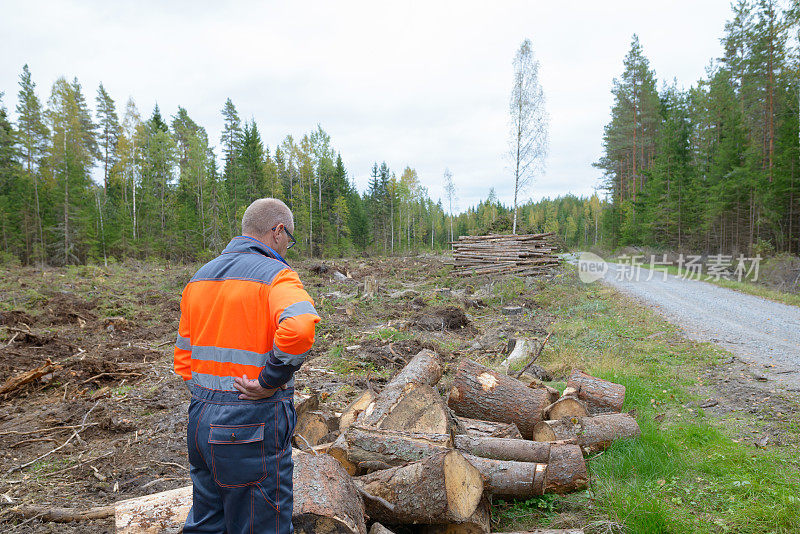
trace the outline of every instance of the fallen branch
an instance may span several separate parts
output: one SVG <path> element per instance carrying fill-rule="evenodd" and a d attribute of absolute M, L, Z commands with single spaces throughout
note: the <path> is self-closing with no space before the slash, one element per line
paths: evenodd
<path fill-rule="evenodd" d="M 96 507 L 83 510 L 72 508 L 51 507 L 37 506 L 19 506 L 10 510 L 11 514 L 20 517 L 32 520 L 39 519 L 46 521 L 63 523 L 79 521 L 94 520 L 113 517 L 115 512 L 115 505 Z"/>
<path fill-rule="evenodd" d="M 33 381 L 62 368 L 60 365 L 54 363 L 48 358 L 45 363 L 40 366 L 9 378 L 0 388 L 0 394 L 7 394 Z"/>

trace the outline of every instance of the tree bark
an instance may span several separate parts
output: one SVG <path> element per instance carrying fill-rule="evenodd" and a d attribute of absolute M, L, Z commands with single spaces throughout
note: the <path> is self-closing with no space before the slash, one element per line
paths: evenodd
<path fill-rule="evenodd" d="M 484 479 L 484 483 L 487 491 L 491 492 L 493 496 L 510 497 L 516 498 L 543 495 L 547 467 L 546 463 L 510 461 L 484 458 L 466 454 L 465 458 L 478 470 Z"/>
<path fill-rule="evenodd" d="M 439 453 L 446 452 L 446 449 L 453 448 L 453 443 L 449 434 L 430 434 L 403 432 L 377 429 L 352 425 L 346 434 L 348 460 L 357 465 L 363 462 L 381 462 L 391 467 L 403 465 L 410 462 L 414 462 Z"/>
<path fill-rule="evenodd" d="M 594 377 L 579 369 L 574 369 L 568 380 L 564 395 L 568 395 L 570 390 L 574 390 L 576 396 L 585 403 L 591 415 L 603 413 L 621 412 L 625 397 L 625 386 Z"/>
<path fill-rule="evenodd" d="M 448 404 L 458 415 L 486 420 L 516 424 L 524 437 L 531 437 L 534 425 L 542 419 L 542 409 L 549 404 L 549 394 L 544 390 L 528 388 L 525 384 L 506 375 L 499 373 L 468 359 L 464 359 L 459 366 L 449 395 Z"/>
<path fill-rule="evenodd" d="M 520 439 L 481 437 L 466 435 L 456 435 L 455 440 L 455 447 L 465 453 L 485 458 L 523 462 L 546 463 L 549 457 L 551 444 L 546 442 L 538 442 Z"/>
<path fill-rule="evenodd" d="M 296 534 L 314 534 L 320 532 L 340 534 L 367 534 L 363 503 L 357 487 L 351 478 L 334 459 L 327 455 L 314 455 L 293 450 L 294 470 L 293 474 L 294 502 L 292 520 Z"/>
<path fill-rule="evenodd" d="M 543 411 L 543 419 L 550 420 L 560 419 L 564 417 L 583 417 L 588 415 L 588 411 L 586 405 L 581 401 L 571 396 L 564 396 L 557 400 L 552 404 L 546 407 Z"/>
<path fill-rule="evenodd" d="M 568 444 L 555 444 L 551 446 L 544 486 L 544 493 L 557 493 L 562 494 L 580 490 L 586 488 L 588 481 L 588 474 L 586 465 L 580 446 Z"/>
<path fill-rule="evenodd" d="M 559 420 L 544 421 L 536 425 L 533 438 L 537 441 L 564 441 L 579 445 L 587 452 L 593 452 L 605 449 L 616 439 L 620 439 L 638 437 L 641 433 L 640 429 L 634 418 L 626 413 L 614 413 L 570 419 L 566 418 Z"/>
<path fill-rule="evenodd" d="M 471 516 L 462 522 L 437 525 L 427 525 L 422 528 L 422 534 L 489 534 L 491 530 L 491 506 L 485 493 L 478 506 Z"/>
<path fill-rule="evenodd" d="M 481 474 L 455 449 L 407 465 L 379 471 L 355 479 L 364 491 L 393 505 L 391 510 L 378 500 L 366 499 L 367 512 L 371 518 L 392 524 L 409 523 L 436 524 L 446 522 L 462 522 L 472 516 L 479 504 L 484 490 Z"/>
<path fill-rule="evenodd" d="M 494 437 L 503 438 L 522 439 L 522 436 L 517 426 L 512 423 L 501 423 L 490 421 L 485 421 L 477 419 L 472 419 L 464 417 L 457 417 L 457 422 L 465 428 L 466 434 L 478 437 Z"/>

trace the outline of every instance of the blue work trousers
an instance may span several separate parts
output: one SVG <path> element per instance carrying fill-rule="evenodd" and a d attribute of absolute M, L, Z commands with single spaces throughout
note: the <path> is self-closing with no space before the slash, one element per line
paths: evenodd
<path fill-rule="evenodd" d="M 292 482 L 293 467 L 290 442 L 296 421 L 296 415 L 293 404 L 293 389 L 279 390 L 271 398 L 254 401 L 240 401 L 237 392 L 213 390 L 191 385 L 192 397 L 189 408 L 187 438 L 191 477 L 193 485 L 193 503 L 184 527 L 183 533 L 246 534 L 291 534 L 293 530 L 291 519 L 293 503 Z"/>

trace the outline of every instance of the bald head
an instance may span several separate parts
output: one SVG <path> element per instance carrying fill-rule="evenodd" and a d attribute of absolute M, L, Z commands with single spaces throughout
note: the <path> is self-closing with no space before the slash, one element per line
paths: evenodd
<path fill-rule="evenodd" d="M 274 198 L 262 198 L 251 203 L 249 207 L 245 210 L 242 221 L 242 234 L 255 237 L 260 239 L 268 234 L 272 228 L 279 224 L 283 224 L 290 232 L 294 232 L 293 216 L 291 211 L 285 203 L 278 199 Z"/>

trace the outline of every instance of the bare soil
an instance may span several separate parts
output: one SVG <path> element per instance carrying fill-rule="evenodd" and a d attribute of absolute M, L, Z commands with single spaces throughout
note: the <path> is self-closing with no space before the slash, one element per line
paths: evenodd
<path fill-rule="evenodd" d="M 0 517 L 9 532 L 113 532 L 111 519 L 61 524 L 20 518 L 11 511 L 15 505 L 85 509 L 189 484 L 185 436 L 188 395 L 180 379 L 172 372 L 172 352 L 179 316 L 180 291 L 198 266 L 178 266 L 132 263 L 105 268 L 85 267 L 60 269 L 12 268 L 0 273 L 0 383 L 51 360 L 60 366 L 56 371 L 0 397 Z M 465 354 L 486 361 L 503 356 L 510 336 L 541 333 L 549 320 L 532 312 L 513 317 L 487 316 L 485 300 L 491 300 L 493 279 L 484 278 L 478 289 L 449 278 L 438 256 L 298 263 L 294 264 L 323 317 L 311 355 L 297 376 L 297 389 L 318 391 L 326 409 L 340 410 L 365 387 L 379 388 L 412 357 L 425 347 L 437 351 L 449 366 Z M 366 275 L 378 280 L 378 295 L 368 299 L 359 298 Z M 391 298 L 388 294 L 413 287 L 417 298 Z M 437 285 L 453 287 L 453 292 L 441 297 L 435 291 Z M 350 277 L 342 280 L 332 276 L 336 270 Z M 481 341 L 479 354 L 475 354 L 475 341 Z M 478 318 L 470 310 L 482 311 Z"/>

